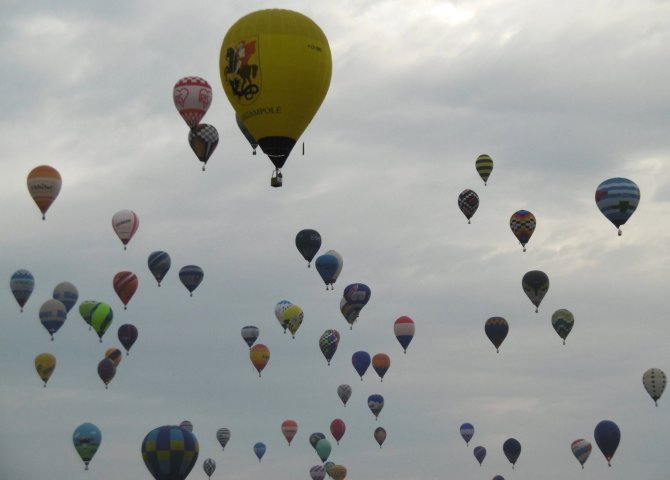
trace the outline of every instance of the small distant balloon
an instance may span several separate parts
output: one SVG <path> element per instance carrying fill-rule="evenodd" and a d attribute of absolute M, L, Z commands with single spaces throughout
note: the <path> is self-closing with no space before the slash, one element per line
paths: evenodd
<path fill-rule="evenodd" d="M 376 372 L 380 378 L 380 381 L 383 381 L 384 376 L 388 370 L 391 363 L 390 358 L 387 354 L 383 353 L 377 353 L 372 357 L 371 364 L 373 368 Z"/>
<path fill-rule="evenodd" d="M 643 385 L 645 389 L 654 402 L 657 407 L 657 402 L 663 393 L 666 386 L 667 380 L 665 373 L 661 369 L 655 368 L 650 368 L 644 372 L 642 379 Z"/>
<path fill-rule="evenodd" d="M 345 422 L 341 419 L 337 418 L 332 421 L 330 425 L 330 430 L 338 445 L 341 439 L 344 435 L 346 431 L 346 427 Z"/>
<path fill-rule="evenodd" d="M 105 352 L 105 357 L 113 361 L 115 367 L 118 367 L 122 359 L 122 353 L 120 349 L 113 347 L 109 347 Z"/>
<path fill-rule="evenodd" d="M 549 289 L 549 279 L 545 272 L 537 270 L 526 272 L 522 279 L 522 288 L 532 303 L 536 308 L 536 314 L 538 311 L 539 305 Z"/>
<path fill-rule="evenodd" d="M 193 433 L 193 423 L 188 420 L 184 420 L 178 425 L 182 428 L 186 430 L 191 433 Z"/>
<path fill-rule="evenodd" d="M 207 162 L 219 143 L 219 135 L 217 129 L 212 125 L 203 123 L 196 126 L 189 131 L 188 139 L 189 144 L 199 160 L 202 162 L 202 170 L 205 170 Z"/>
<path fill-rule="evenodd" d="M 352 389 L 350 385 L 346 384 L 342 384 L 337 387 L 337 394 L 345 407 L 352 393 Z"/>
<path fill-rule="evenodd" d="M 616 177 L 604 181 L 596 188 L 595 199 L 597 206 L 601 212 L 618 230 L 618 235 L 621 236 L 622 232 L 620 227 L 625 224 L 635 211 L 639 203 L 640 197 L 640 191 L 637 185 L 631 180 L 624 178 Z"/>
<path fill-rule="evenodd" d="M 415 333 L 415 323 L 410 317 L 406 316 L 401 316 L 395 321 L 394 326 L 394 333 L 398 341 L 402 347 L 405 354 L 408 346 L 412 340 Z"/>
<path fill-rule="evenodd" d="M 319 347 L 326 360 L 328 365 L 330 365 L 330 362 L 334 355 L 337 349 L 339 342 L 340 336 L 338 330 L 329 329 L 324 332 L 321 336 L 319 340 Z"/>
<path fill-rule="evenodd" d="M 573 454 L 583 469 L 584 468 L 584 464 L 587 460 L 592 450 L 592 444 L 586 440 L 582 439 L 577 439 L 571 443 L 571 449 Z"/>
<path fill-rule="evenodd" d="M 512 465 L 512 469 L 513 468 L 520 455 L 521 451 L 521 445 L 519 441 L 514 438 L 508 438 L 503 444 L 503 451 L 506 457 Z"/>
<path fill-rule="evenodd" d="M 246 326 L 241 329 L 241 335 L 243 339 L 250 348 L 253 345 L 257 339 L 259 335 L 259 328 L 255 326 Z"/>
<path fill-rule="evenodd" d="M 97 334 L 101 343 L 103 336 L 110 326 L 113 320 L 113 312 L 111 307 L 107 304 L 102 302 L 97 302 L 90 311 L 90 325 Z"/>
<path fill-rule="evenodd" d="M 139 219 L 135 212 L 128 210 L 120 210 L 113 215 L 112 220 L 112 227 L 126 249 L 127 245 L 138 229 L 139 225 Z"/>
<path fill-rule="evenodd" d="M 189 127 L 193 129 L 198 125 L 210 107 L 212 100 L 212 89 L 210 84 L 203 78 L 196 76 L 188 76 L 178 80 L 173 88 L 173 98 L 175 106 L 181 116 Z"/>
<path fill-rule="evenodd" d="M 52 298 L 61 301 L 66 308 L 66 311 L 69 312 L 76 303 L 78 299 L 78 290 L 72 283 L 68 282 L 61 282 L 55 287 L 53 291 Z"/>
<path fill-rule="evenodd" d="M 160 287 L 161 282 L 169 270 L 171 265 L 171 259 L 168 253 L 163 251 L 154 251 L 149 255 L 148 260 L 148 266 L 152 274 L 156 280 Z"/>
<path fill-rule="evenodd" d="M 332 479 L 335 480 L 343 480 L 346 478 L 347 472 L 347 468 L 342 465 L 337 464 L 332 466 L 329 473 Z"/>
<path fill-rule="evenodd" d="M 309 268 L 313 259 L 321 246 L 321 242 L 322 242 L 320 234 L 316 230 L 310 229 L 305 229 L 298 232 L 296 236 L 295 243 L 298 250 L 303 257 L 308 263 Z"/>
<path fill-rule="evenodd" d="M 44 327 L 49 333 L 51 337 L 53 341 L 53 336 L 62 326 L 66 319 L 67 313 L 66 307 L 59 300 L 51 299 L 43 303 L 40 309 L 39 314 L 40 321 Z"/>
<path fill-rule="evenodd" d="M 256 344 L 250 348 L 250 358 L 253 365 L 257 370 L 260 378 L 262 370 L 263 370 L 267 364 L 270 358 L 270 352 L 267 346 L 263 344 Z"/>
<path fill-rule="evenodd" d="M 288 419 L 282 422 L 281 429 L 282 433 L 287 441 L 290 447 L 292 441 L 296 434 L 298 429 L 298 425 L 296 421 Z"/>
<path fill-rule="evenodd" d="M 210 479 L 216 468 L 216 463 L 213 459 L 209 458 L 207 458 L 203 463 L 203 469 L 206 475 L 207 475 Z"/>
<path fill-rule="evenodd" d="M 78 426 L 73 433 L 73 443 L 75 449 L 81 458 L 85 465 L 85 470 L 88 470 L 89 464 L 100 446 L 102 437 L 100 429 L 94 424 L 86 422 Z"/>
<path fill-rule="evenodd" d="M 524 210 L 519 210 L 512 215 L 510 219 L 510 227 L 513 233 L 523 247 L 523 251 L 526 252 L 526 245 L 530 239 L 536 227 L 536 218 L 531 212 Z"/>
<path fill-rule="evenodd" d="M 216 435 L 217 440 L 220 444 L 223 450 L 224 448 L 225 451 L 225 447 L 230 439 L 231 435 L 231 431 L 227 428 L 223 427 L 217 430 Z"/>
<path fill-rule="evenodd" d="M 266 451 L 266 445 L 262 442 L 258 442 L 253 446 L 253 450 L 259 461 L 260 462 Z"/>
<path fill-rule="evenodd" d="M 554 329 L 559 336 L 559 337 L 563 339 L 563 344 L 565 345 L 566 338 L 571 331 L 573 327 L 574 323 L 574 316 L 569 310 L 565 309 L 557 309 L 552 315 L 551 319 L 551 323 Z"/>
<path fill-rule="evenodd" d="M 116 373 L 116 367 L 111 359 L 105 358 L 100 361 L 97 368 L 99 377 L 100 377 L 104 384 L 107 390 L 109 384 L 114 377 Z"/>
<path fill-rule="evenodd" d="M 327 439 L 323 438 L 324 439 L 320 439 L 316 442 L 315 449 L 317 454 L 324 463 L 328 458 L 331 452 L 332 448 L 331 444 Z"/>
<path fill-rule="evenodd" d="M 53 167 L 46 165 L 41 165 L 31 170 L 27 177 L 27 185 L 29 193 L 41 212 L 43 221 L 47 211 L 56 199 L 60 191 L 62 184 L 62 179 L 58 171 Z"/>
<path fill-rule="evenodd" d="M 475 163 L 476 169 L 480 176 L 484 182 L 485 186 L 490 175 L 493 169 L 493 161 L 491 157 L 487 154 L 483 154 L 478 156 Z"/>
<path fill-rule="evenodd" d="M 320 432 L 315 432 L 310 435 L 309 440 L 310 444 L 312 448 L 316 449 L 316 446 L 319 440 L 324 439 L 326 438 L 325 434 L 324 434 Z"/>
<path fill-rule="evenodd" d="M 137 277 L 133 272 L 127 271 L 122 271 L 115 274 L 113 278 L 113 287 L 119 298 L 123 304 L 125 309 L 127 309 L 127 305 L 137 290 L 139 282 Z"/>
<path fill-rule="evenodd" d="M 596 443 L 608 462 L 608 466 L 611 466 L 611 460 L 617 449 L 620 441 L 621 435 L 619 427 L 613 421 L 603 420 L 596 425 L 594 432 L 594 436 Z"/>
<path fill-rule="evenodd" d="M 470 220 L 477 210 L 479 205 L 479 198 L 476 192 L 467 189 L 462 191 L 459 195 L 458 200 L 458 206 L 461 211 L 464 215 L 468 221 L 468 225 L 472 222 Z"/>
<path fill-rule="evenodd" d="M 56 364 L 56 360 L 55 356 L 50 353 L 41 353 L 36 356 L 34 360 L 35 368 L 39 376 L 44 383 L 44 387 L 46 387 L 47 383 L 53 372 L 55 368 Z"/>
<path fill-rule="evenodd" d="M 329 250 L 324 254 L 318 257 L 317 258 L 315 264 L 317 271 L 326 285 L 326 289 L 334 289 L 334 285 L 341 271 L 343 264 L 342 258 L 339 253 L 333 250 Z"/>
<path fill-rule="evenodd" d="M 297 305 L 293 304 L 286 308 L 283 312 L 283 318 L 282 323 L 286 325 L 293 338 L 295 338 L 295 335 L 302 322 L 304 318 L 304 313 L 301 307 Z"/>
<path fill-rule="evenodd" d="M 378 394 L 373 394 L 368 397 L 368 406 L 370 410 L 374 415 L 376 420 L 384 406 L 384 399 L 382 395 Z"/>
<path fill-rule="evenodd" d="M 364 375 L 371 363 L 371 358 L 368 352 L 362 351 L 356 351 L 352 356 L 352 364 L 354 368 L 357 372 L 362 380 Z"/>
<path fill-rule="evenodd" d="M 481 466 L 483 461 L 484 461 L 487 452 L 485 447 L 481 446 L 476 446 L 473 451 L 473 453 L 476 459 L 480 465 Z"/>
<path fill-rule="evenodd" d="M 459 431 L 462 437 L 466 443 L 466 447 L 468 445 L 474 434 L 474 426 L 470 423 L 463 423 L 460 427 Z"/>
<path fill-rule="evenodd" d="M 496 352 L 499 353 L 499 347 L 507 336 L 509 329 L 508 322 L 502 317 L 490 317 L 485 323 L 485 332 L 487 336 L 496 348 Z"/>
<path fill-rule="evenodd" d="M 134 325 L 130 324 L 123 324 L 118 328 L 117 335 L 119 340 L 126 351 L 126 355 L 128 355 L 130 349 L 138 338 L 138 330 Z"/>
<path fill-rule="evenodd" d="M 385 440 L 386 440 L 387 434 L 386 430 L 382 427 L 377 427 L 374 431 L 373 436 L 379 445 L 380 449 Z"/>
<path fill-rule="evenodd" d="M 181 268 L 179 272 L 179 278 L 181 282 L 186 288 L 190 292 L 190 296 L 193 296 L 193 291 L 199 286 L 202 281 L 204 277 L 204 273 L 201 267 L 194 265 L 188 265 Z"/>
<path fill-rule="evenodd" d="M 312 480 L 321 480 L 325 479 L 326 471 L 323 465 L 315 465 L 310 468 L 310 476 Z"/>
<path fill-rule="evenodd" d="M 35 281 L 33 275 L 28 270 L 20 269 L 14 272 L 10 278 L 10 289 L 22 312 L 25 305 L 33 292 Z"/>

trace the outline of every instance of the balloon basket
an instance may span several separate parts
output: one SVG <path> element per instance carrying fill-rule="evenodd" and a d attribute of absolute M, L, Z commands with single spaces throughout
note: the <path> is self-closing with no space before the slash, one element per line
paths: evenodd
<path fill-rule="evenodd" d="M 271 186 L 277 188 L 282 186 L 283 182 L 283 177 L 282 173 L 278 170 L 275 170 L 272 177 L 271 178 Z"/>

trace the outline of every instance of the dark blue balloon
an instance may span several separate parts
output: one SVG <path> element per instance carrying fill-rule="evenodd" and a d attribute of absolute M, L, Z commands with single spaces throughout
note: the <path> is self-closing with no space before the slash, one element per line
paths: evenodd
<path fill-rule="evenodd" d="M 371 294 L 371 289 L 367 285 L 360 283 L 355 283 L 347 286 L 344 290 L 343 296 L 348 304 L 356 307 L 361 308 L 365 306 L 368 302 L 370 298 Z"/>
<path fill-rule="evenodd" d="M 296 246 L 301 254 L 308 262 L 308 268 L 310 263 L 318 251 L 321 245 L 321 236 L 316 230 L 310 229 L 305 229 L 298 232 L 295 240 Z"/>
<path fill-rule="evenodd" d="M 352 364 L 355 369 L 361 378 L 361 380 L 371 363 L 371 357 L 368 352 L 362 351 L 356 351 L 352 356 Z"/>
<path fill-rule="evenodd" d="M 512 465 L 513 468 L 521 452 L 521 445 L 519 441 L 513 438 L 509 438 L 504 442 L 503 447 L 503 451 L 505 455 Z"/>
<path fill-rule="evenodd" d="M 254 452 L 259 460 L 259 463 L 266 451 L 266 446 L 265 444 L 261 442 L 257 442 L 253 447 Z"/>
<path fill-rule="evenodd" d="M 150 254 L 148 258 L 148 266 L 152 274 L 158 283 L 159 287 L 162 280 L 169 270 L 171 265 L 171 261 L 170 257 L 168 253 L 163 251 L 155 251 Z"/>
<path fill-rule="evenodd" d="M 486 456 L 486 448 L 482 446 L 476 446 L 474 449 L 473 453 L 475 457 L 481 466 L 481 465 L 484 460 Z"/>
<path fill-rule="evenodd" d="M 322 279 L 328 288 L 328 285 L 332 285 L 336 280 L 341 268 L 341 264 L 340 259 L 329 251 L 316 259 L 315 266 Z"/>
<path fill-rule="evenodd" d="M 603 420 L 597 424 L 594 433 L 594 437 L 597 444 L 607 461 L 609 466 L 611 466 L 610 462 L 619 444 L 621 436 L 619 428 L 614 422 L 607 420 Z"/>
<path fill-rule="evenodd" d="M 194 265 L 188 265 L 181 268 L 179 272 L 179 277 L 183 285 L 185 286 L 192 296 L 192 292 L 197 288 L 202 281 L 204 277 L 204 273 L 202 269 L 198 266 Z"/>

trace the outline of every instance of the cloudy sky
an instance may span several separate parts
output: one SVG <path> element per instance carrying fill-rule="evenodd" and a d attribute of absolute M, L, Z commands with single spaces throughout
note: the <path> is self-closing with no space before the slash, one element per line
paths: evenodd
<path fill-rule="evenodd" d="M 660 0 L 616 1 L 389 0 L 173 2 L 4 1 L 0 23 L 0 65 L 3 81 L 0 114 L 2 273 L 7 279 L 21 267 L 33 272 L 37 287 L 22 314 L 7 287 L 0 290 L 3 330 L 0 340 L 0 478 L 151 479 L 139 453 L 143 437 L 156 426 L 192 421 L 201 456 L 189 478 L 205 478 L 201 461 L 211 456 L 218 464 L 213 478 L 291 480 L 309 477 L 309 468 L 321 462 L 307 441 L 312 431 L 328 434 L 331 420 L 343 418 L 348 430 L 330 459 L 347 467 L 351 479 L 517 479 L 655 479 L 667 477 L 670 415 L 665 397 L 656 408 L 642 386 L 642 373 L 652 366 L 669 372 L 667 308 L 670 225 L 670 2 Z M 284 188 L 270 189 L 271 162 L 262 154 L 252 156 L 220 84 L 218 54 L 226 30 L 240 17 L 254 10 L 277 7 L 301 11 L 320 25 L 329 40 L 333 61 L 332 81 L 324 103 L 303 136 L 305 155 L 293 152 L 284 169 Z M 213 104 L 204 120 L 218 128 L 221 140 L 204 173 L 187 142 L 188 129 L 173 106 L 172 87 L 179 77 L 204 76 L 214 88 Z M 82 300 L 103 300 L 114 307 L 114 322 L 101 345 L 74 309 L 52 343 L 38 319 L 38 309 L 62 280 L 76 284 Z M 641 189 L 641 204 L 620 236 L 594 205 L 595 187 L 605 179 L 618 176 L 633 179 Z M 308 269 L 294 245 L 295 234 L 305 227 L 320 231 L 324 251 L 335 248 L 345 261 L 334 291 L 327 291 L 314 268 Z M 24 184 L 29 170 L 44 163 L 56 167 L 64 179 L 61 193 L 43 222 Z M 106 391 L 95 369 L 107 348 L 119 346 L 115 331 L 121 323 L 135 323 L 140 337 Z M 369 285 L 373 295 L 352 331 L 338 310 L 343 287 L 357 281 Z M 72 431 L 83 422 L 96 423 L 104 439 L 87 473 L 72 445 Z M 253 369 L 239 329 L 256 324 L 272 356 L 260 380 Z M 389 353 L 392 364 L 382 384 L 371 369 L 361 383 L 350 363 L 356 350 Z M 623 435 L 611 469 L 594 443 L 594 426 L 604 418 L 617 422 Z M 272 312 L 282 298 L 302 306 L 306 317 L 294 340 L 283 334 Z M 524 254 L 509 229 L 509 216 L 518 209 L 532 210 L 539 224 Z M 520 287 L 525 271 L 546 271 L 552 284 L 537 313 Z M 132 208 L 140 218 L 140 228 L 125 252 L 110 226 L 113 213 Z M 136 272 L 141 286 L 125 312 L 112 287 L 112 276 L 123 269 Z M 511 329 L 498 355 L 484 333 L 484 322 L 491 316 L 505 316 Z M 405 356 L 393 333 L 393 321 L 403 314 L 414 318 L 418 331 Z M 172 256 L 172 268 L 159 289 L 147 267 L 147 256 L 160 249 Z M 561 307 L 574 312 L 575 326 L 564 347 L 549 323 L 551 314 Z M 190 299 L 176 272 L 188 263 L 202 266 L 206 278 Z M 46 390 L 34 371 L 33 358 L 40 352 L 52 352 L 59 362 Z M 318 338 L 328 328 L 339 329 L 342 339 L 329 368 L 318 348 Z M 480 207 L 469 226 L 457 206 L 457 195 L 467 187 L 479 193 Z M 575 438 L 591 440 L 594 450 L 583 471 L 569 449 Z M 478 176 L 473 163 L 484 152 L 496 162 L 487 187 Z M 513 471 L 501 446 L 511 436 L 519 440 L 523 451 Z M 300 428 L 290 448 L 279 431 L 283 419 L 296 419 Z M 382 393 L 386 402 L 377 422 L 367 407 L 367 396 Z M 345 408 L 335 393 L 339 383 L 352 384 L 353 395 Z M 214 437 L 218 427 L 229 427 L 233 436 L 223 452 Z M 463 422 L 474 423 L 476 433 L 467 447 L 457 431 Z M 371 435 L 380 425 L 389 436 L 381 451 Z M 260 440 L 269 448 L 260 465 L 251 449 Z M 479 444 L 489 452 L 481 468 L 471 452 Z"/>

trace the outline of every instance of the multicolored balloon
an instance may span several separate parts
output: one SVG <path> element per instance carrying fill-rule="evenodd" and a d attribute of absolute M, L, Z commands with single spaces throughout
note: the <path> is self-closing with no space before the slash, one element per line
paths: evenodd
<path fill-rule="evenodd" d="M 657 407 L 657 402 L 663 393 L 666 386 L 667 380 L 665 373 L 661 369 L 655 368 L 650 368 L 644 372 L 642 379 L 643 386 L 654 402 Z"/>
<path fill-rule="evenodd" d="M 577 439 L 571 443 L 571 450 L 573 454 L 583 469 L 584 465 L 591 453 L 592 449 L 591 443 L 586 440 L 582 439 Z"/>
<path fill-rule="evenodd" d="M 55 356 L 50 353 L 41 353 L 36 356 L 34 360 L 35 368 L 39 376 L 44 383 L 44 387 L 46 387 L 47 383 L 53 372 L 55 368 L 56 364 L 56 360 Z"/>
<path fill-rule="evenodd" d="M 569 310 L 565 309 L 557 309 L 552 315 L 551 319 L 551 323 L 554 329 L 559 336 L 559 337 L 563 339 L 563 345 L 565 345 L 566 338 L 571 331 L 573 327 L 574 323 L 574 316 Z"/>
<path fill-rule="evenodd" d="M 259 328 L 255 326 L 246 326 L 241 329 L 241 335 L 243 339 L 247 344 L 250 348 L 255 342 L 258 338 L 259 334 Z"/>
<path fill-rule="evenodd" d="M 626 223 L 638 206 L 640 198 L 640 191 L 637 185 L 631 180 L 624 178 L 617 177 L 603 181 L 597 188 L 595 194 L 595 199 L 597 206 L 602 213 L 618 230 L 618 235 L 621 236 L 622 232 L 620 226 Z"/>
<path fill-rule="evenodd" d="M 175 106 L 187 125 L 192 129 L 198 125 L 206 113 L 210 106 L 212 101 L 212 89 L 209 83 L 203 78 L 196 76 L 188 76 L 178 80 L 173 88 L 173 98 Z"/>
<path fill-rule="evenodd" d="M 387 354 L 383 353 L 377 353 L 372 357 L 371 364 L 373 368 L 376 372 L 380 378 L 380 381 L 383 381 L 384 376 L 390 367 L 391 362 L 390 358 Z"/>
<path fill-rule="evenodd" d="M 122 271 L 115 274 L 113 278 L 113 287 L 119 298 L 123 304 L 125 309 L 127 309 L 127 305 L 137 290 L 139 284 L 137 276 L 133 272 L 127 271 Z"/>
<path fill-rule="evenodd" d="M 285 334 L 288 327 L 288 318 L 285 317 L 284 313 L 289 307 L 293 305 L 291 301 L 285 300 L 280 300 L 276 305 L 274 311 L 276 317 L 280 325 L 283 329 Z"/>
<path fill-rule="evenodd" d="M 483 154 L 478 156 L 475 163 L 476 169 L 483 181 L 485 186 L 490 175 L 493 169 L 493 161 L 491 157 L 487 154 Z"/>
<path fill-rule="evenodd" d="M 350 329 L 353 328 L 353 324 L 357 319 L 362 308 L 368 303 L 371 296 L 371 290 L 367 285 L 360 283 L 355 283 L 347 286 L 344 290 L 342 301 L 340 305 L 340 309 L 348 323 L 350 324 Z"/>
<path fill-rule="evenodd" d="M 352 364 L 354 368 L 357 372 L 361 378 L 361 382 L 363 380 L 363 376 L 367 370 L 371 363 L 371 358 L 368 352 L 362 351 L 356 351 L 352 356 Z"/>
<path fill-rule="evenodd" d="M 499 347 L 507 336 L 509 329 L 508 322 L 502 317 L 490 317 L 485 323 L 485 332 L 487 336 L 496 348 L 496 352 L 499 353 Z"/>
<path fill-rule="evenodd" d="M 305 229 L 298 232 L 296 236 L 295 243 L 298 250 L 303 257 L 308 263 L 309 268 L 313 259 L 321 246 L 321 236 L 316 230 L 310 229 Z"/>
<path fill-rule="evenodd" d="M 126 351 L 126 355 L 128 355 L 130 349 L 137 339 L 138 337 L 138 330 L 134 325 L 130 324 L 123 324 L 118 328 L 117 335 L 119 340 Z"/>
<path fill-rule="evenodd" d="M 315 465 L 310 468 L 310 476 L 312 480 L 321 480 L 325 479 L 326 471 L 323 465 Z"/>
<path fill-rule="evenodd" d="M 77 289 L 72 283 L 68 282 L 60 282 L 54 289 L 51 297 L 62 302 L 66 309 L 68 313 L 76 303 L 78 299 L 79 294 Z"/>
<path fill-rule="evenodd" d="M 281 9 L 269 9 L 253 12 L 239 19 L 227 32 L 223 40 L 220 52 L 220 77 L 226 95 L 241 122 L 275 166 L 275 177 L 279 174 L 296 142 L 316 113 L 324 98 L 329 87 L 332 69 L 332 60 L 328 42 L 323 32 L 311 19 L 297 12 Z M 269 114 L 258 114 L 258 105 L 271 105 Z M 289 64 L 300 68 L 285 68 Z"/>
<path fill-rule="evenodd" d="M 536 218 L 531 212 L 524 210 L 519 210 L 512 215 L 510 219 L 510 227 L 513 233 L 523 247 L 523 251 L 526 252 L 526 245 L 530 239 L 536 227 Z"/>
<path fill-rule="evenodd" d="M 337 387 L 337 394 L 340 399 L 343 403 L 345 407 L 352 393 L 352 389 L 350 385 L 346 384 L 342 384 Z"/>
<path fill-rule="evenodd" d="M 21 312 L 23 312 L 23 308 L 30 297 L 34 289 L 35 281 L 33 275 L 28 270 L 20 269 L 15 272 L 11 275 L 9 284 L 11 291 L 20 308 Z"/>
<path fill-rule="evenodd" d="M 296 421 L 288 419 L 282 422 L 281 427 L 282 434 L 283 434 L 287 441 L 290 447 L 292 440 L 296 434 L 298 429 L 298 425 Z"/>
<path fill-rule="evenodd" d="M 124 246 L 124 251 L 127 247 L 127 245 L 138 229 L 139 225 L 139 218 L 132 210 L 120 210 L 113 215 L 112 220 L 112 227 Z"/>
<path fill-rule="evenodd" d="M 207 162 L 219 143 L 219 135 L 217 129 L 213 126 L 209 124 L 199 124 L 190 130 L 188 137 L 189 144 L 199 160 L 203 163 L 202 170 L 205 171 Z"/>
<path fill-rule="evenodd" d="M 458 206 L 461 211 L 464 215 L 468 221 L 468 224 L 471 224 L 470 220 L 477 210 L 479 205 L 479 198 L 477 194 L 473 190 L 466 189 L 461 192 L 458 197 Z"/>
<path fill-rule="evenodd" d="M 61 328 L 67 317 L 67 311 L 62 302 L 54 299 L 50 299 L 43 303 L 40 309 L 39 314 L 40 321 L 45 328 L 49 332 L 52 342 L 53 340 L 53 335 Z"/>
<path fill-rule="evenodd" d="M 141 444 L 141 451 L 143 460 L 147 468 L 155 480 L 184 480 L 189 474 L 196 463 L 199 453 L 199 443 L 194 434 L 183 428 L 175 425 L 166 425 L 154 429 L 147 434 Z"/>
<path fill-rule="evenodd" d="M 536 308 L 535 312 L 537 313 L 540 304 L 549 289 L 549 278 L 544 272 L 537 270 L 526 272 L 522 279 L 522 288 L 532 303 Z"/>
<path fill-rule="evenodd" d="M 319 347 L 322 353 L 326 359 L 329 366 L 330 362 L 334 355 L 337 349 L 340 339 L 340 335 L 338 331 L 333 329 L 329 329 L 324 332 L 321 336 L 319 340 Z"/>
<path fill-rule="evenodd" d="M 617 449 L 620 441 L 621 435 L 619 427 L 613 421 L 603 420 L 596 425 L 594 432 L 594 436 L 596 443 L 608 462 L 608 466 L 611 466 L 611 460 Z"/>
<path fill-rule="evenodd" d="M 384 399 L 382 395 L 378 394 L 373 394 L 368 397 L 368 406 L 370 410 L 374 415 L 376 420 L 384 406 Z"/>
<path fill-rule="evenodd" d="M 402 347 L 405 354 L 408 346 L 412 340 L 415 333 L 415 323 L 410 317 L 406 316 L 400 316 L 394 323 L 394 333 L 398 341 Z"/>
<path fill-rule="evenodd" d="M 329 250 L 324 254 L 316 258 L 315 266 L 319 274 L 326 285 L 326 289 L 327 291 L 330 285 L 330 290 L 334 289 L 334 285 L 341 271 L 343 264 L 342 258 L 339 253 L 333 250 Z"/>
<path fill-rule="evenodd" d="M 343 436 L 346 431 L 346 425 L 342 419 L 336 418 L 331 422 L 330 427 L 330 431 L 333 436 L 336 440 L 336 442 L 339 446 L 339 442 Z"/>
<path fill-rule="evenodd" d="M 181 282 L 186 288 L 189 292 L 191 297 L 193 296 L 193 291 L 199 286 L 202 281 L 204 277 L 204 273 L 201 267 L 194 265 L 188 265 L 181 268 L 179 272 L 179 278 Z"/>
<path fill-rule="evenodd" d="M 250 348 L 250 358 L 253 365 L 258 372 L 260 378 L 261 372 L 265 367 L 269 361 L 270 357 L 270 352 L 267 346 L 263 344 L 256 344 Z"/>
<path fill-rule="evenodd" d="M 103 358 L 98 364 L 97 370 L 99 376 L 105 385 L 105 389 L 107 389 L 109 384 L 114 377 L 116 373 L 116 367 L 113 361 L 108 358 Z"/>
<path fill-rule="evenodd" d="M 213 459 L 209 458 L 207 458 L 203 463 L 203 469 L 209 479 L 216 469 L 216 463 Z"/>
<path fill-rule="evenodd" d="M 160 287 L 161 282 L 169 270 L 171 266 L 171 259 L 168 253 L 163 251 L 154 251 L 149 255 L 148 260 L 148 266 L 152 274 Z"/>
<path fill-rule="evenodd" d="M 515 464 L 519 457 L 521 452 L 521 445 L 519 441 L 514 438 L 508 438 L 503 444 L 503 451 L 506 457 L 512 465 L 512 468 L 514 468 Z"/>
<path fill-rule="evenodd" d="M 231 431 L 227 428 L 223 427 L 224 428 L 219 428 L 216 433 L 216 437 L 222 448 L 223 449 L 225 450 L 225 447 L 230 439 L 231 435 Z"/>
<path fill-rule="evenodd" d="M 304 318 L 304 312 L 300 306 L 292 304 L 283 310 L 283 321 L 282 323 L 286 325 L 293 338 L 295 338 L 295 335 L 302 322 Z"/>
<path fill-rule="evenodd" d="M 383 444 L 387 437 L 387 433 L 386 430 L 382 427 L 377 427 L 374 431 L 373 436 L 379 445 L 381 449 Z"/>
<path fill-rule="evenodd" d="M 483 461 L 484 461 L 487 452 L 485 447 L 481 446 L 476 446 L 473 451 L 474 456 L 481 466 Z"/>
<path fill-rule="evenodd" d="M 99 448 L 102 437 L 100 429 L 94 424 L 86 422 L 78 426 L 73 433 L 73 443 L 75 449 L 85 464 L 85 470 L 87 470 L 90 462 Z"/>
<path fill-rule="evenodd" d="M 254 444 L 253 449 L 254 452 L 259 461 L 260 462 L 266 451 L 266 445 L 262 442 L 258 442 Z"/>
<path fill-rule="evenodd" d="M 465 422 L 467 423 L 463 423 L 460 427 L 460 433 L 462 437 L 466 443 L 466 446 L 468 446 L 469 442 L 472 438 L 474 434 L 474 427 L 472 424 Z"/>
<path fill-rule="evenodd" d="M 62 180 L 58 171 L 53 167 L 46 165 L 41 165 L 31 170 L 27 177 L 27 185 L 29 193 L 42 214 L 42 219 L 45 220 L 45 214 L 57 197 L 60 191 L 62 184 Z"/>

